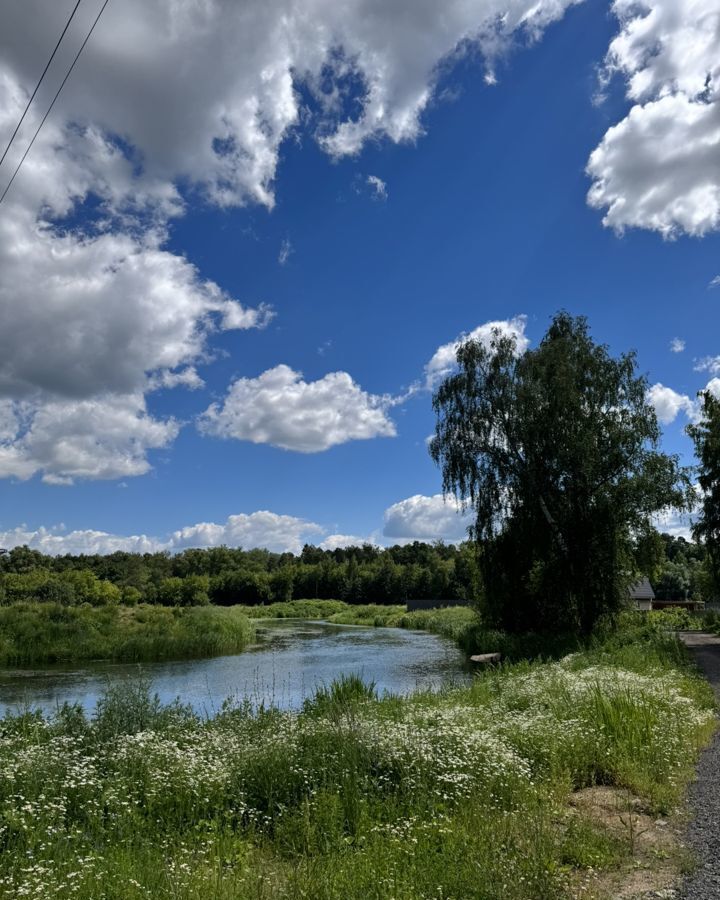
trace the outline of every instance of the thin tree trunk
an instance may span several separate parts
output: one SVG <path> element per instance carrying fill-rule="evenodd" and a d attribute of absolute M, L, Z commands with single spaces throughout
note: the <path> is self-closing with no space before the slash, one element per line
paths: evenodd
<path fill-rule="evenodd" d="M 560 529 L 550 511 L 542 495 L 539 495 L 539 501 L 541 509 L 546 520 L 550 526 L 563 552 L 567 555 L 568 551 L 567 545 Z"/>

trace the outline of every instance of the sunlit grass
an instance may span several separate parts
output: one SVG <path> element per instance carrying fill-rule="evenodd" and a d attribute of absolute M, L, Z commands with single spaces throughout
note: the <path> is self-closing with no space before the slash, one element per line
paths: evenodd
<path fill-rule="evenodd" d="M 710 688 L 687 667 L 683 649 L 669 636 L 629 624 L 586 650 L 554 663 L 524 663 L 485 673 L 469 687 L 379 699 L 372 687 L 351 676 L 320 690 L 298 714 L 234 704 L 209 720 L 180 705 L 161 706 L 141 683 L 112 689 L 89 720 L 78 708 L 65 708 L 49 721 L 35 714 L 5 718 L 0 725 L 0 897 L 219 899 L 220 898 L 404 898 L 487 898 L 493 900 L 556 900 L 569 895 L 576 872 L 617 865 L 631 853 L 627 843 L 566 811 L 571 791 L 594 784 L 619 785 L 638 795 L 653 814 L 664 814 L 678 803 L 696 757 L 715 725 Z"/>
<path fill-rule="evenodd" d="M 247 606 L 240 605 L 233 607 L 251 618 L 280 618 L 326 619 L 335 614 L 352 608 L 349 604 L 338 600 L 328 600 L 306 599 Z"/>
<path fill-rule="evenodd" d="M 254 636 L 254 627 L 239 609 L 206 607 L 172 608 L 144 605 L 125 607 L 110 605 L 99 607 L 82 606 L 68 607 L 53 603 L 38 603 L 32 602 L 0 607 L 0 665 L 23 665 L 96 660 L 143 661 L 202 657 L 239 652 L 251 642 Z"/>

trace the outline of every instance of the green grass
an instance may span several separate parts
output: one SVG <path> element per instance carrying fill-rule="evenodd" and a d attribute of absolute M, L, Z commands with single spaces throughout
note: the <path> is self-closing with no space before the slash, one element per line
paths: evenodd
<path fill-rule="evenodd" d="M 172 608 L 144 605 L 129 608 L 112 605 L 97 608 L 88 606 L 67 607 L 52 603 L 32 602 L 0 607 L 0 665 L 15 666 L 94 660 L 141 661 L 203 657 L 242 651 L 254 638 L 254 627 L 240 610 L 208 607 Z"/>
<path fill-rule="evenodd" d="M 163 708 L 140 683 L 111 690 L 90 720 L 77 708 L 64 708 L 50 721 L 33 714 L 5 718 L 0 728 L 0 897 L 190 900 L 254 898 L 353 900 L 480 898 L 484 900 L 556 900 L 573 896 L 578 875 L 630 861 L 630 843 L 568 810 L 571 791 L 594 784 L 617 785 L 640 797 L 652 815 L 663 815 L 678 803 L 700 748 L 715 726 L 710 688 L 689 668 L 684 650 L 673 637 L 628 618 L 620 630 L 596 639 L 591 649 L 552 663 L 522 663 L 483 674 L 469 687 L 403 697 L 377 697 L 373 688 L 350 676 L 322 690 L 297 714 L 227 705 L 217 717 L 203 720 L 178 704 Z"/>
<path fill-rule="evenodd" d="M 393 605 L 389 606 L 371 604 L 362 606 L 350 606 L 345 610 L 328 617 L 328 621 L 338 624 L 370 625 L 378 627 L 399 627 L 408 629 L 429 631 L 451 639 L 469 652 L 474 652 L 481 640 L 480 633 L 480 621 L 476 612 L 468 607 L 451 607 L 408 612 L 406 606 Z"/>
<path fill-rule="evenodd" d="M 351 608 L 349 604 L 336 600 L 316 600 L 309 599 L 281 602 L 276 602 L 265 605 L 241 606 L 234 607 L 242 612 L 250 618 L 281 618 L 326 619 L 335 614 Z"/>

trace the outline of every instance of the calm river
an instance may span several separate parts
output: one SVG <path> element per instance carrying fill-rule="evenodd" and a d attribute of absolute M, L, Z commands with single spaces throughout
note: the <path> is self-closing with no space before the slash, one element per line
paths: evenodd
<path fill-rule="evenodd" d="M 213 715 L 226 698 L 249 698 L 253 703 L 268 702 L 285 709 L 297 709 L 318 685 L 328 684 L 341 674 L 359 673 L 366 681 L 374 681 L 379 692 L 407 693 L 417 689 L 438 687 L 447 682 L 462 682 L 470 679 L 463 655 L 452 642 L 432 634 L 398 629 L 343 626 L 304 620 L 263 620 L 258 623 L 258 643 L 241 654 L 202 660 L 150 663 L 139 665 L 98 663 L 30 670 L 0 670 L 0 713 L 28 706 L 50 712 L 66 702 L 79 703 L 90 711 L 109 682 L 136 676 L 140 670 L 151 679 L 152 690 L 166 703 L 178 697 L 200 713 Z"/>

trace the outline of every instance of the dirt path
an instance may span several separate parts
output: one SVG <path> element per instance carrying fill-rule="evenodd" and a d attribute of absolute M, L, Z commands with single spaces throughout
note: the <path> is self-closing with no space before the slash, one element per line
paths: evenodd
<path fill-rule="evenodd" d="M 697 857 L 697 869 L 685 882 L 680 891 L 680 897 L 684 900 L 720 900 L 720 731 L 715 734 L 711 744 L 701 757 L 697 772 L 697 781 L 690 786 L 689 803 L 693 818 L 688 830 L 688 842 Z M 684 632 L 680 637 L 693 654 L 699 666 L 707 678 L 720 702 L 720 636 L 695 632 Z"/>

